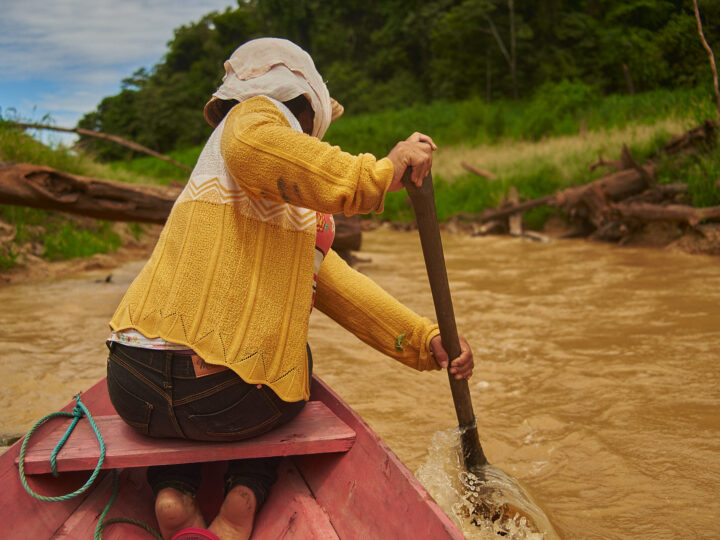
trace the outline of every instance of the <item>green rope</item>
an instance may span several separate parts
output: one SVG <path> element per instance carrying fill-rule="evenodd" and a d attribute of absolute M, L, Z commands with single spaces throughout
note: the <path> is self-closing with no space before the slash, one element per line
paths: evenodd
<path fill-rule="evenodd" d="M 27 434 L 21 446 L 19 457 L 19 477 L 24 488 L 32 497 L 45 502 L 53 502 L 66 501 L 83 493 L 90 487 L 97 477 L 102 467 L 106 452 L 104 441 L 94 420 L 88 409 L 82 402 L 78 393 L 75 397 L 76 405 L 72 412 L 55 412 L 47 415 L 36 422 Z M 83 416 L 87 417 L 100 446 L 100 455 L 96 466 L 92 474 L 83 486 L 73 492 L 59 496 L 44 496 L 33 491 L 27 483 L 24 463 L 27 446 L 31 437 L 38 428 L 51 418 L 58 417 L 74 418 L 65 433 L 52 451 L 50 459 L 52 473 L 56 478 L 58 474 L 56 464 L 57 455 L 69 438 L 76 425 Z M 145 530 L 158 540 L 163 540 L 161 535 L 150 526 L 140 521 L 126 518 L 114 518 L 104 521 L 118 494 L 119 486 L 119 476 L 118 471 L 114 469 L 113 492 L 110 500 L 99 517 L 94 536 L 94 540 L 101 540 L 103 529 L 107 526 L 114 523 L 128 523 L 139 527 Z"/>
<path fill-rule="evenodd" d="M 72 412 L 55 412 L 47 415 L 34 424 L 26 436 L 22 444 L 19 456 L 19 472 L 20 480 L 26 492 L 36 499 L 46 502 L 56 502 L 69 500 L 85 492 L 92 484 L 98 476 L 105 458 L 106 449 L 101 435 L 91 415 L 78 394 L 75 397 L 76 405 Z M 56 456 L 69 437 L 77 423 L 83 415 L 87 417 L 99 443 L 100 449 L 100 455 L 95 469 L 84 485 L 73 492 L 58 496 L 47 496 L 36 493 L 27 483 L 25 472 L 25 455 L 28 443 L 36 430 L 49 419 L 56 417 L 65 417 L 74 418 L 63 436 L 56 446 L 51 455 L 51 469 L 54 476 L 58 475 L 56 468 Z"/>
<path fill-rule="evenodd" d="M 158 540 L 163 540 L 162 536 L 150 526 L 138 520 L 127 518 L 114 518 L 104 521 L 109 511 L 117 496 L 119 488 L 119 475 L 117 470 L 114 470 L 113 488 L 113 492 L 110 500 L 99 517 L 94 536 L 94 540 L 102 540 L 103 530 L 109 525 L 116 523 L 126 523 L 134 525 L 143 529 L 149 533 Z"/>

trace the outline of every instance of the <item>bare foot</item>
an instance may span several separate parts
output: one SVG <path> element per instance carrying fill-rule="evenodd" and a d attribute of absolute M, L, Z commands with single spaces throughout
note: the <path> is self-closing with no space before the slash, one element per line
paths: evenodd
<path fill-rule="evenodd" d="M 245 540 L 249 539 L 252 531 L 257 504 L 255 496 L 251 489 L 245 486 L 237 485 L 230 490 L 225 498 L 218 515 L 208 529 L 214 533 L 223 540 Z"/>
<path fill-rule="evenodd" d="M 175 534 L 182 529 L 190 527 L 205 527 L 205 521 L 201 513 L 197 500 L 193 497 L 187 494 L 172 488 L 165 488 L 160 490 L 156 498 L 155 505 L 155 511 L 162 536 L 166 539 L 170 539 Z"/>

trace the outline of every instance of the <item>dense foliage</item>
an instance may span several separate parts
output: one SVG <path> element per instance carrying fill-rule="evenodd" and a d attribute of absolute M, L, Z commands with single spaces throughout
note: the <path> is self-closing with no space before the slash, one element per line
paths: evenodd
<path fill-rule="evenodd" d="M 161 152 L 200 143 L 210 132 L 201 115 L 202 106 L 221 80 L 223 61 L 239 44 L 256 37 L 269 35 L 290 38 L 311 53 L 333 96 L 344 104 L 349 115 L 441 100 L 464 100 L 472 97 L 486 102 L 532 96 L 538 88 L 560 88 L 554 101 L 582 103 L 599 95 L 642 92 L 662 88 L 694 87 L 710 79 L 706 55 L 697 36 L 691 0 L 539 0 L 519 2 L 508 0 L 257 0 L 240 1 L 237 8 L 207 15 L 199 21 L 177 29 L 163 60 L 150 70 L 141 69 L 123 81 L 121 93 L 104 99 L 96 110 L 83 118 L 78 126 L 124 136 Z M 700 8 L 705 17 L 705 33 L 711 45 L 720 46 L 720 0 L 700 0 Z M 125 150 L 89 140 L 84 143 L 104 158 L 123 158 Z M 543 126 L 533 126 L 533 132 L 543 131 Z"/>

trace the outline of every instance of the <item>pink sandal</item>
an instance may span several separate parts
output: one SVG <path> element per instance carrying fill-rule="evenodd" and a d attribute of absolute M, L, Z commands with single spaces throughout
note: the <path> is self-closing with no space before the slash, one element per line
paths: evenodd
<path fill-rule="evenodd" d="M 220 538 L 212 532 L 206 529 L 201 528 L 197 527 L 191 527 L 183 529 L 174 535 L 171 540 L 220 540 Z"/>

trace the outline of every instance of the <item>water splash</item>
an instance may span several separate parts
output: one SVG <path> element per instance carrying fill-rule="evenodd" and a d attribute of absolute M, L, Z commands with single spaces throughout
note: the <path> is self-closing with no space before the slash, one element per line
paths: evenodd
<path fill-rule="evenodd" d="M 559 538 L 545 514 L 518 482 L 500 469 L 491 465 L 484 466 L 474 474 L 465 470 L 461 461 L 459 432 L 456 428 L 434 433 L 425 463 L 416 471 L 416 476 L 438 503 L 454 520 L 468 540 L 485 540 L 503 538 L 510 540 L 547 540 Z"/>

